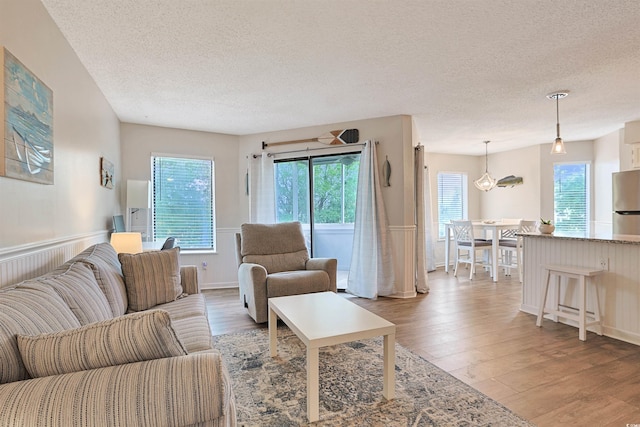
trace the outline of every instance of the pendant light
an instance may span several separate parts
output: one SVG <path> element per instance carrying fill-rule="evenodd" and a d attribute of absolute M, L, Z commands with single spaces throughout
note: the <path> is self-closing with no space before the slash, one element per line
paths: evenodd
<path fill-rule="evenodd" d="M 552 146 L 551 154 L 567 154 L 561 137 L 560 136 L 559 111 L 559 99 L 564 98 L 569 95 L 567 90 L 563 92 L 559 92 L 548 94 L 547 97 L 549 99 L 555 99 L 556 101 L 557 124 L 556 125 L 556 137 L 555 141 Z"/>
<path fill-rule="evenodd" d="M 494 188 L 497 184 L 497 180 L 490 176 L 488 169 L 488 145 L 490 141 L 484 141 L 485 145 L 485 173 L 478 179 L 474 183 L 478 189 L 486 192 Z"/>

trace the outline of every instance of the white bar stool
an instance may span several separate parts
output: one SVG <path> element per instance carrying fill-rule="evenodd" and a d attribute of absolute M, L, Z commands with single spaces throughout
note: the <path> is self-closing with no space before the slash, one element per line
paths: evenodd
<path fill-rule="evenodd" d="M 553 320 L 557 322 L 557 318 L 560 317 L 578 322 L 579 332 L 579 339 L 586 342 L 586 327 L 594 325 L 598 325 L 598 335 L 602 335 L 602 324 L 600 314 L 600 303 L 598 293 L 597 285 L 594 280 L 600 274 L 605 271 L 583 267 L 556 265 L 549 264 L 542 267 L 546 270 L 546 283 L 544 287 L 537 318 L 536 325 L 541 327 L 544 314 L 553 314 Z M 570 307 L 560 304 L 560 288 L 562 281 L 562 277 L 566 278 L 565 283 L 568 283 L 569 279 L 576 279 L 578 282 L 578 307 Z M 550 283 L 551 275 L 555 276 L 557 296 L 555 309 L 548 309 L 545 307 Z M 586 311 L 587 282 L 591 282 L 593 286 L 595 295 L 595 301 L 594 312 L 590 313 Z M 566 309 L 577 311 L 577 314 L 565 311 Z M 587 317 L 593 319 L 587 323 Z"/>

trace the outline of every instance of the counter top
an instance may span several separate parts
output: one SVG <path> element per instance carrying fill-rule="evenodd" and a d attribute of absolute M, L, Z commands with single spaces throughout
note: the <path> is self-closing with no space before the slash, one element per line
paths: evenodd
<path fill-rule="evenodd" d="M 640 245 L 640 235 L 624 235 L 608 233 L 590 233 L 583 236 L 566 234 L 559 231 L 557 231 L 551 234 L 531 233 L 522 233 L 522 236 L 550 239 L 573 240 L 612 243 L 629 244 Z"/>

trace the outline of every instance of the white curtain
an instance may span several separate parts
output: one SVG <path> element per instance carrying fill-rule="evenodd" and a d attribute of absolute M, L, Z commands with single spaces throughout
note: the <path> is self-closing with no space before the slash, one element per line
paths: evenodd
<path fill-rule="evenodd" d="M 249 184 L 250 223 L 275 223 L 275 194 L 274 171 L 274 158 L 265 152 L 260 155 L 249 155 L 249 176 L 248 180 Z"/>
<path fill-rule="evenodd" d="M 435 253 L 435 241 L 433 233 L 434 231 L 434 225 L 432 211 L 432 198 L 430 180 L 430 172 L 428 167 L 425 167 L 424 172 L 424 185 L 425 225 L 426 229 L 425 234 L 427 265 L 427 271 L 431 272 L 436 270 Z"/>
<path fill-rule="evenodd" d="M 375 142 L 367 141 L 361 155 L 356 205 L 355 228 L 354 232 L 352 256 L 347 285 L 347 292 L 362 297 L 375 299 L 378 295 L 382 296 L 394 294 L 394 277 L 391 236 L 388 229 L 388 223 L 382 197 Z"/>
<path fill-rule="evenodd" d="M 427 203 L 429 191 L 428 180 L 428 173 L 425 173 L 424 154 L 423 145 L 418 145 L 415 149 L 414 153 L 415 185 L 415 203 L 416 241 L 415 287 L 417 292 L 426 294 L 429 290 L 427 270 L 428 272 L 428 252 L 431 241 L 430 230 L 430 204 Z"/>

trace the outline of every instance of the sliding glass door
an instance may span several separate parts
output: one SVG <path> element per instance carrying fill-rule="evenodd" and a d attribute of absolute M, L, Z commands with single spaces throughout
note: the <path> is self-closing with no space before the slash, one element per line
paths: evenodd
<path fill-rule="evenodd" d="M 300 159 L 275 160 L 276 222 L 298 221 L 302 223 L 311 257 L 329 257 L 338 258 L 339 282 L 344 281 L 342 288 L 346 287 L 346 274 L 350 267 L 355 215 L 355 210 L 360 153 L 350 153 L 335 155 L 319 156 Z"/>

